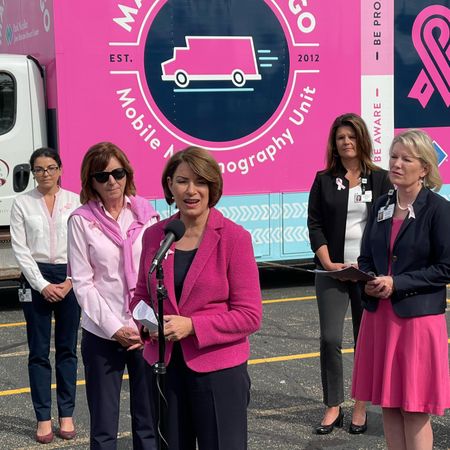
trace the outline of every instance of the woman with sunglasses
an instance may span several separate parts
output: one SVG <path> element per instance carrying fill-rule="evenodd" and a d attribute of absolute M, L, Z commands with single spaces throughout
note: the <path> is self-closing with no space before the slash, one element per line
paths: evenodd
<path fill-rule="evenodd" d="M 55 150 L 48 148 L 40 148 L 31 154 L 30 165 L 37 187 L 17 197 L 12 205 L 10 225 L 13 251 L 25 279 L 20 298 L 27 326 L 27 336 L 29 351 L 28 367 L 32 401 L 37 420 L 36 441 L 43 444 L 50 443 L 54 438 L 51 419 L 51 386 L 52 370 L 49 358 L 51 335 L 51 323 L 53 315 L 55 320 L 55 366 L 57 386 L 56 390 L 59 421 L 58 435 L 64 439 L 72 439 L 76 436 L 72 417 L 75 404 L 77 365 L 76 347 L 80 313 L 80 309 L 72 289 L 72 282 L 67 276 L 67 218 L 80 204 L 78 195 L 60 188 L 59 184 L 62 168 L 60 156 Z"/>
<path fill-rule="evenodd" d="M 119 415 L 121 384 L 125 366 L 128 370 L 130 387 L 130 406 L 134 449 L 151 450 L 156 449 L 151 417 L 148 382 L 151 378 L 151 373 L 142 356 L 142 342 L 130 312 L 129 303 L 135 289 L 143 231 L 158 220 L 157 214 L 148 201 L 135 195 L 136 191 L 133 178 L 133 170 L 125 154 L 115 144 L 104 142 L 92 146 L 85 155 L 81 169 L 81 202 L 83 206 L 76 210 L 69 219 L 69 260 L 74 289 L 82 310 L 82 336 L 81 349 L 85 371 L 87 400 L 90 414 L 90 449 L 116 449 Z"/>

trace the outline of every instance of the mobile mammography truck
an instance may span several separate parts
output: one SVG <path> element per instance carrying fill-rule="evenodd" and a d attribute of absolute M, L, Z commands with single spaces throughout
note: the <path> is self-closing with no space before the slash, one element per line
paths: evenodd
<path fill-rule="evenodd" d="M 14 196 L 35 186 L 27 162 L 32 151 L 45 144 L 59 148 L 64 166 L 62 185 L 78 193 L 80 186 L 80 163 L 88 147 L 100 141 L 112 141 L 127 153 L 136 172 L 136 182 L 139 194 L 151 200 L 164 217 L 172 212 L 164 201 L 159 179 L 166 160 L 176 151 L 190 145 L 204 146 L 214 154 L 224 175 L 224 195 L 219 205 L 224 214 L 251 231 L 256 258 L 260 262 L 306 260 L 311 258 L 306 222 L 308 193 L 316 171 L 323 168 L 328 130 L 335 117 L 348 111 L 364 116 L 374 140 L 374 162 L 386 168 L 389 144 L 396 131 L 417 126 L 429 132 L 434 141 L 444 182 L 443 196 L 450 195 L 450 171 L 447 154 L 450 148 L 449 79 L 449 1 L 403 0 L 190 0 L 181 2 L 176 0 L 0 0 L 0 273 L 4 278 L 15 276 L 8 235 L 9 213 Z"/>
<path fill-rule="evenodd" d="M 162 63 L 162 80 L 173 81 L 179 86 L 185 88 L 191 80 L 207 81 L 212 80 L 231 80 L 233 84 L 239 87 L 243 86 L 247 80 L 260 80 L 262 76 L 258 73 L 258 69 L 252 37 L 228 36 L 224 37 L 210 36 L 186 36 L 186 47 L 174 47 L 174 57 L 167 61 Z M 218 53 L 221 57 L 217 58 Z"/>

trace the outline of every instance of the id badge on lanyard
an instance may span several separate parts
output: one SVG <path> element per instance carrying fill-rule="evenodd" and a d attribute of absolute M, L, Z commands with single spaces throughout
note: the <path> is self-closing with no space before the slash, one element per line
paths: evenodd
<path fill-rule="evenodd" d="M 366 190 L 366 186 L 368 181 L 367 178 L 363 177 L 361 179 L 361 194 L 355 194 L 354 198 L 354 202 L 357 203 L 367 203 L 372 202 L 372 191 L 370 190 Z"/>
<path fill-rule="evenodd" d="M 391 204 L 389 205 L 391 198 L 394 193 L 394 189 L 390 189 L 388 193 L 388 197 L 386 202 L 385 205 L 380 208 L 377 213 L 377 222 L 379 222 L 392 218 L 394 213 L 395 205 L 396 204 Z"/>

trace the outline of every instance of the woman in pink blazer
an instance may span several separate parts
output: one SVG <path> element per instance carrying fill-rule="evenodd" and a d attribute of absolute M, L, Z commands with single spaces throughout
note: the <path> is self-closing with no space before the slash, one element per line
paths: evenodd
<path fill-rule="evenodd" d="M 162 264 L 168 296 L 164 306 L 164 334 L 167 341 L 165 357 L 167 372 L 165 379 L 168 404 L 167 433 L 168 447 L 172 450 L 196 450 L 213 450 L 217 449 L 242 450 L 247 448 L 247 409 L 250 393 L 250 381 L 247 370 L 247 361 L 249 357 L 249 343 L 248 336 L 259 329 L 262 317 L 262 305 L 257 266 L 254 257 L 250 234 L 240 226 L 227 219 L 214 207 L 222 195 L 222 177 L 218 164 L 206 150 L 190 147 L 173 155 L 167 164 L 162 176 L 162 183 L 167 204 L 175 203 L 179 211 L 176 215 L 151 227 L 145 232 L 137 286 L 131 305 L 132 310 L 143 299 L 156 309 L 156 280 L 153 272 L 149 284 L 150 296 L 147 287 L 147 279 L 151 263 L 164 237 L 164 229 L 169 221 L 179 217 L 186 227 L 184 236 L 172 246 Z M 141 327 L 142 336 L 145 342 L 144 357 L 151 366 L 158 361 L 157 334 L 149 334 Z"/>

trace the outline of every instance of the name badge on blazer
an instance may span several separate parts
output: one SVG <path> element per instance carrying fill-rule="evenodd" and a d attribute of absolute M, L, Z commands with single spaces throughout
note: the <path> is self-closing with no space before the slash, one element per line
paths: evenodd
<path fill-rule="evenodd" d="M 368 191 L 366 191 L 362 194 L 355 194 L 354 201 L 356 203 L 367 203 L 372 201 L 372 191 L 370 190 Z"/>
<path fill-rule="evenodd" d="M 19 302 L 32 302 L 32 296 L 31 289 L 27 289 L 23 288 L 25 289 L 20 289 L 18 290 Z"/>
<path fill-rule="evenodd" d="M 395 204 L 392 204 L 386 207 L 384 206 L 379 209 L 377 216 L 377 222 L 380 222 L 388 219 L 392 217 L 393 217 L 394 212 Z"/>

